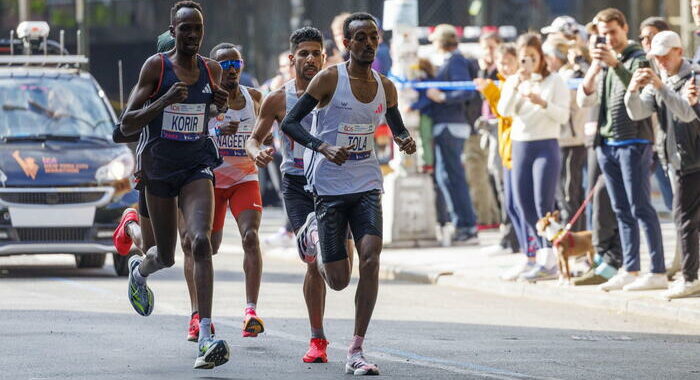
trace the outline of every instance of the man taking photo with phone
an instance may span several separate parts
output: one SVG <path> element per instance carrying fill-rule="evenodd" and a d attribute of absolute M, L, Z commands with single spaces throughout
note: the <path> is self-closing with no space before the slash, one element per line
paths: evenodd
<path fill-rule="evenodd" d="M 650 117 L 632 121 L 625 108 L 624 96 L 634 73 L 647 58 L 640 44 L 628 41 L 629 26 L 623 13 L 612 7 L 598 13 L 594 19 L 599 35 L 605 37 L 604 44 L 602 38 L 592 51 L 593 63 L 577 92 L 577 104 L 582 107 L 601 104 L 595 142 L 597 158 L 607 186 L 620 231 L 620 238 L 623 249 L 623 269 L 600 287 L 603 291 L 665 289 L 667 285 L 661 230 L 657 214 L 651 203 L 650 192 L 650 172 L 653 153 L 653 132 Z M 640 277 L 640 238 L 639 223 L 644 230 L 652 260 L 651 273 Z"/>
<path fill-rule="evenodd" d="M 684 58 L 681 38 L 677 33 L 670 31 L 662 31 L 653 38 L 649 55 L 653 57 L 661 74 L 660 78 L 651 68 L 640 68 L 633 75 L 625 100 L 627 110 L 632 119 L 641 120 L 658 111 L 660 125 L 664 132 L 663 151 L 661 152 L 672 167 L 672 182 L 674 186 L 674 218 L 679 235 L 679 241 L 683 258 L 683 275 L 663 295 L 668 299 L 685 297 L 700 293 L 700 281 L 698 281 L 699 250 L 698 241 L 698 227 L 700 219 L 700 122 L 693 108 L 683 95 L 684 90 L 694 84 L 697 67 Z"/>

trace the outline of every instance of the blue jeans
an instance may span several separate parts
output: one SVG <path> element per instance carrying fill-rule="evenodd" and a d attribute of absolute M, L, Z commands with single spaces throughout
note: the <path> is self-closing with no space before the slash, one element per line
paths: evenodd
<path fill-rule="evenodd" d="M 529 257 L 535 257 L 537 246 L 535 242 L 535 237 L 528 234 L 528 231 L 522 220 L 517 208 L 514 196 L 514 185 L 512 170 L 505 167 L 503 168 L 504 204 L 502 207 L 504 207 L 510 220 L 517 239 L 523 253 L 524 253 Z"/>
<path fill-rule="evenodd" d="M 653 152 L 651 144 L 634 144 L 616 147 L 605 145 L 597 147 L 596 151 L 600 167 L 605 179 L 607 189 L 609 193 L 613 210 L 617 218 L 623 252 L 623 264 L 626 271 L 631 272 L 636 272 L 640 270 L 640 234 L 638 220 L 644 230 L 651 256 L 651 272 L 661 274 L 666 272 L 661 230 L 657 213 L 652 205 L 650 195 L 650 181 Z"/>
<path fill-rule="evenodd" d="M 529 237 L 536 237 L 536 223 L 548 212 L 555 211 L 555 196 L 561 170 L 561 158 L 559 145 L 556 139 L 532 141 L 512 141 L 512 179 L 514 186 L 514 195 L 517 208 L 520 214 L 520 221 L 524 224 Z M 545 238 L 537 238 L 537 248 L 545 248 L 549 246 Z M 531 245 L 528 250 L 528 256 L 534 256 Z"/>
<path fill-rule="evenodd" d="M 450 133 L 448 129 L 444 129 L 441 134 L 435 137 L 435 172 L 436 180 L 441 191 L 449 208 L 451 208 L 453 222 L 456 228 L 469 229 L 476 232 L 476 216 L 474 212 L 464 167 L 462 163 L 461 156 L 464 149 L 465 139 L 455 137 Z"/>

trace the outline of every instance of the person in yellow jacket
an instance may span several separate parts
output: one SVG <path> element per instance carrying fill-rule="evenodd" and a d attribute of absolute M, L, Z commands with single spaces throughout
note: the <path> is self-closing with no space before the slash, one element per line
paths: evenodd
<path fill-rule="evenodd" d="M 499 84 L 489 79 L 476 79 L 475 83 L 478 90 L 489 105 L 492 113 L 496 116 L 498 124 L 497 136 L 498 142 L 498 152 L 503 168 L 503 192 L 504 206 L 515 231 L 521 250 L 525 250 L 530 246 L 530 242 L 535 237 L 529 237 L 515 204 L 513 197 L 513 190 L 511 178 L 511 170 L 512 164 L 510 135 L 512 123 L 512 118 L 503 116 L 496 110 L 501 94 L 500 86 L 508 76 L 515 75 L 518 69 L 517 52 L 515 45 L 511 44 L 502 44 L 496 54 L 496 63 L 498 71 Z M 505 280 L 514 281 L 522 271 L 522 268 L 515 268 L 503 274 L 501 278 Z"/>

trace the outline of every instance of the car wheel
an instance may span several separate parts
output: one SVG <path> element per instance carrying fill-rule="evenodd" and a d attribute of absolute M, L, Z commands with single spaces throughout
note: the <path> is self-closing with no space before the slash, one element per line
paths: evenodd
<path fill-rule="evenodd" d="M 129 258 L 135 254 L 134 249 L 127 255 L 123 256 L 116 253 L 113 254 L 113 259 L 114 267 L 115 271 L 118 276 L 123 277 L 127 276 L 129 272 L 128 264 Z"/>
<path fill-rule="evenodd" d="M 99 268 L 103 267 L 105 262 L 106 256 L 105 254 L 85 254 L 83 255 L 75 255 L 76 266 L 79 268 Z"/>

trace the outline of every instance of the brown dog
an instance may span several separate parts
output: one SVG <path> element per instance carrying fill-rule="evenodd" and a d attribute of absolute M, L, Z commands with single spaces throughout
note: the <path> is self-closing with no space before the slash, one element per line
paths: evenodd
<path fill-rule="evenodd" d="M 571 275 L 569 267 L 569 258 L 586 255 L 590 265 L 593 265 L 595 252 L 592 242 L 592 235 L 591 231 L 587 231 L 575 232 L 567 231 L 560 221 L 559 210 L 553 212 L 549 212 L 541 219 L 537 222 L 536 227 L 538 235 L 543 237 L 552 243 L 554 248 L 557 253 L 560 276 L 564 276 L 569 283 L 571 279 Z"/>

